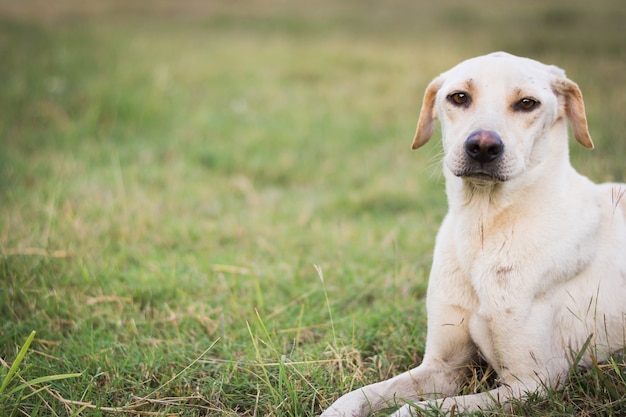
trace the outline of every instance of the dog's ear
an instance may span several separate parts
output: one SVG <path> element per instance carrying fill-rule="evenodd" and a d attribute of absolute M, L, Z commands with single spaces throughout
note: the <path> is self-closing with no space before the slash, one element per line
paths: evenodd
<path fill-rule="evenodd" d="M 574 135 L 577 141 L 587 149 L 593 149 L 594 145 L 589 133 L 585 111 L 584 103 L 581 91 L 576 83 L 564 77 L 561 77 L 556 80 L 555 85 L 557 93 L 564 97 L 565 113 L 572 126 Z"/>
<path fill-rule="evenodd" d="M 437 118 L 435 107 L 435 102 L 437 93 L 443 83 L 443 79 L 440 75 L 431 82 L 426 89 L 414 139 L 412 145 L 412 149 L 417 149 L 426 143 L 431 137 L 434 131 L 434 125 Z"/>

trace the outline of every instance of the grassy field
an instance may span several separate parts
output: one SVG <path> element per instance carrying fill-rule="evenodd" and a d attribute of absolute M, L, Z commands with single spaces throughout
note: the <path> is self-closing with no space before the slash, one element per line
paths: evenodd
<path fill-rule="evenodd" d="M 57 2 L 0 0 L 0 415 L 117 415 L 314 416 L 346 390 L 391 376 L 421 362 L 425 337 L 424 297 L 435 234 L 446 207 L 439 165 L 441 148 L 436 139 L 418 152 L 409 151 L 424 87 L 434 76 L 462 59 L 495 50 L 505 50 L 562 66 L 584 91 L 595 150 L 589 153 L 572 143 L 572 161 L 579 170 L 597 181 L 625 180 L 626 130 L 626 7 L 621 0 L 530 2 L 389 1 L 161 1 Z M 610 363 L 574 373 L 564 390 L 493 415 L 617 416 L 626 414 L 626 361 L 618 355 Z M 478 376 L 466 390 L 483 386 L 489 378 Z"/>

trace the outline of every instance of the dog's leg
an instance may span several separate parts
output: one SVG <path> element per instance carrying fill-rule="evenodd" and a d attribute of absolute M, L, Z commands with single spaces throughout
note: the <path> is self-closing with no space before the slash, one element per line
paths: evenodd
<path fill-rule="evenodd" d="M 389 417 L 412 417 L 424 415 L 419 410 L 436 410 L 443 415 L 451 415 L 454 408 L 454 413 L 468 411 L 487 411 L 493 408 L 499 404 L 505 404 L 513 399 L 523 401 L 529 392 L 534 392 L 540 387 L 536 384 L 522 384 L 518 382 L 496 388 L 489 391 L 476 394 L 451 397 L 435 400 L 423 401 L 411 404 L 406 404 Z"/>
<path fill-rule="evenodd" d="M 440 364 L 429 364 L 424 361 L 420 366 L 388 380 L 369 385 L 346 394 L 340 398 L 323 413 L 321 417 L 355 417 L 366 416 L 375 411 L 388 407 L 392 407 L 398 403 L 402 404 L 408 401 L 418 401 L 423 387 L 433 383 L 433 379 L 440 377 L 447 378 L 448 372 L 440 368 Z"/>
<path fill-rule="evenodd" d="M 388 380 L 369 385 L 346 394 L 340 398 L 323 413 L 321 417 L 353 417 L 366 416 L 375 411 L 407 402 L 414 402 L 424 398 L 433 398 L 437 396 L 449 396 L 455 394 L 466 375 L 469 363 L 474 359 L 476 350 L 469 336 L 468 326 L 462 310 L 457 306 L 437 305 L 437 314 L 429 318 L 426 353 L 422 365 Z"/>
<path fill-rule="evenodd" d="M 469 326 L 481 345 L 481 351 L 500 376 L 499 387 L 482 393 L 444 398 L 404 405 L 392 417 L 406 417 L 420 415 L 419 409 L 437 409 L 444 413 L 450 413 L 453 407 L 457 412 L 487 410 L 499 404 L 505 404 L 515 400 L 524 401 L 529 394 L 545 395 L 546 390 L 557 387 L 567 374 L 569 367 L 566 357 L 558 354 L 552 349 L 552 340 L 549 335 L 553 334 L 551 308 L 549 303 L 540 303 L 535 300 L 535 304 L 516 309 L 506 309 L 512 311 L 494 311 L 483 319 L 474 320 Z M 512 294 L 520 294 L 520 291 L 512 291 Z M 508 323 L 516 323 L 509 327 Z"/>
<path fill-rule="evenodd" d="M 425 354 L 421 365 L 413 369 L 388 380 L 372 384 L 343 395 L 324 412 L 320 417 L 361 417 L 382 409 L 427 398 L 437 398 L 454 395 L 465 380 L 470 364 L 476 359 L 477 349 L 471 338 L 469 329 L 471 312 L 476 309 L 476 302 L 468 280 L 464 276 L 454 255 L 454 247 L 447 245 L 436 245 L 427 294 L 428 327 Z M 445 221 L 440 230 L 440 236 L 452 233 L 449 222 Z M 455 242 L 449 238 L 443 241 Z"/>

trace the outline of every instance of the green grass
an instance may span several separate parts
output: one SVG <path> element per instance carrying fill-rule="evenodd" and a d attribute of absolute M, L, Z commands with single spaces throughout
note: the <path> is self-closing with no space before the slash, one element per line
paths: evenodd
<path fill-rule="evenodd" d="M 446 206 L 439 167 L 440 147 L 435 140 L 417 153 L 409 150 L 425 85 L 437 74 L 466 57 L 501 49 L 560 65 L 583 89 L 596 150 L 590 153 L 571 144 L 574 165 L 595 180 L 624 180 L 626 79 L 626 9 L 619 0 L 514 3 L 482 2 L 290 2 L 111 2 L 80 5 L 67 0 L 50 3 L 0 1 L 0 359 L 0 415 L 184 415 L 313 416 L 345 391 L 396 374 L 420 362 L 425 338 L 424 298 L 434 238 Z M 565 389 L 496 415 L 620 415 L 626 408 L 623 356 L 572 375 Z M 487 383 L 478 374 L 468 389 Z"/>

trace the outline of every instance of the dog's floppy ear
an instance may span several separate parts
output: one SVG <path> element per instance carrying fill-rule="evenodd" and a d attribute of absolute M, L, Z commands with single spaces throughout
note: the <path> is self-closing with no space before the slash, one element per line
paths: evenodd
<path fill-rule="evenodd" d="M 434 125 L 437 118 L 435 110 L 435 103 L 436 95 L 442 84 L 444 79 L 440 76 L 431 81 L 431 82 L 426 89 L 420 114 L 416 132 L 411 149 L 417 149 L 426 143 L 431 137 L 434 131 Z"/>
<path fill-rule="evenodd" d="M 563 96 L 565 100 L 565 113 L 569 120 L 572 126 L 574 135 L 577 141 L 587 149 L 593 149 L 594 145 L 590 136 L 587 123 L 583 98 L 581 91 L 576 83 L 564 77 L 559 77 L 555 83 L 557 93 Z"/>

